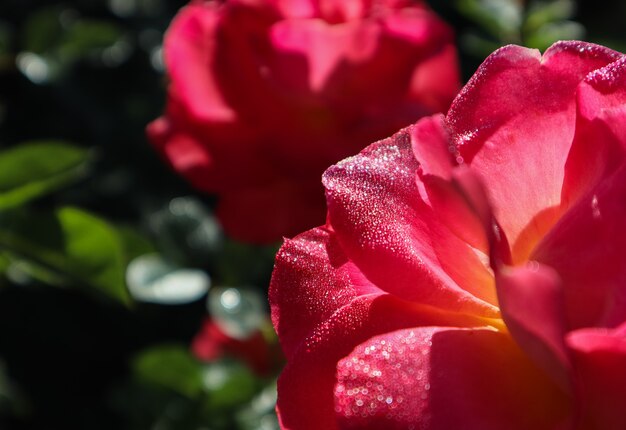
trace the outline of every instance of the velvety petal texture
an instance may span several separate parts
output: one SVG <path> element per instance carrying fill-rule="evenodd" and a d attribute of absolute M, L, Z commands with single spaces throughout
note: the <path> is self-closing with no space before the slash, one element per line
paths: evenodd
<path fill-rule="evenodd" d="M 427 117 L 329 168 L 323 177 L 328 207 L 327 224 L 286 241 L 278 254 L 270 290 L 271 314 L 288 361 L 278 384 L 278 412 L 282 429 L 496 429 L 594 430 L 623 428 L 626 421 L 626 268 L 623 262 L 626 238 L 622 224 L 626 214 L 626 61 L 623 55 L 603 47 L 581 42 L 558 42 L 544 53 L 516 46 L 503 47 L 486 60 L 453 103 L 447 115 Z"/>
<path fill-rule="evenodd" d="M 177 14 L 166 34 L 164 45 L 165 62 L 169 80 L 167 108 L 163 116 L 150 124 L 147 130 L 150 140 L 171 166 L 199 189 L 218 196 L 218 215 L 227 233 L 236 239 L 258 243 L 273 242 L 323 223 L 325 214 L 324 191 L 318 179 L 327 167 L 426 115 L 447 110 L 460 86 L 458 66 L 452 31 L 421 1 L 377 0 L 194 0 Z"/>

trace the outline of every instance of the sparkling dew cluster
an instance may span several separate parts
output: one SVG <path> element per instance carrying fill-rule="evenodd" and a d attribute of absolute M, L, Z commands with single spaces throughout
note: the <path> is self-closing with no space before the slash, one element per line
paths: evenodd
<path fill-rule="evenodd" d="M 278 414 L 283 429 L 464 429 L 469 430 L 534 429 L 619 430 L 626 426 L 626 234 L 626 57 L 605 47 L 579 42 L 558 42 L 541 55 L 538 51 L 515 46 L 503 47 L 488 58 L 456 98 L 447 114 L 428 117 L 328 169 L 323 177 L 328 208 L 327 223 L 285 242 L 278 254 L 270 290 L 273 320 L 288 362 L 278 382 Z"/>

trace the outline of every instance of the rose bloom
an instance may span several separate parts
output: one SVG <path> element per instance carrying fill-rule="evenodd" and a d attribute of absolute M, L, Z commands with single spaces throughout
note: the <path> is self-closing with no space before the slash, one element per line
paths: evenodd
<path fill-rule="evenodd" d="M 448 114 L 429 117 L 329 168 L 323 177 L 328 205 L 328 223 L 286 242 L 278 254 L 270 292 L 273 320 L 288 362 L 278 382 L 278 415 L 283 429 L 411 429 L 518 430 L 540 429 L 616 430 L 626 428 L 626 200 L 626 57 L 600 46 L 579 42 L 559 42 L 545 52 L 507 45 L 490 56 L 454 101 Z"/>
<path fill-rule="evenodd" d="M 452 30 L 421 1 L 397 0 L 229 0 L 225 1 L 193 1 L 176 16 L 165 37 L 164 49 L 165 61 L 170 80 L 166 113 L 148 126 L 149 139 L 170 164 L 197 188 L 220 197 L 217 212 L 227 232 L 234 238 L 259 243 L 275 241 L 323 223 L 325 214 L 324 194 L 319 178 L 328 166 L 426 115 L 447 110 L 460 87 Z"/>
<path fill-rule="evenodd" d="M 200 360 L 208 362 L 212 362 L 224 357 L 232 357 L 243 361 L 256 373 L 261 376 L 265 376 L 282 360 L 278 350 L 265 339 L 262 333 L 259 329 L 246 338 L 242 339 L 233 337 L 223 330 L 220 325 L 210 318 L 206 318 L 200 330 L 194 337 L 191 344 L 191 350 L 194 356 Z"/>

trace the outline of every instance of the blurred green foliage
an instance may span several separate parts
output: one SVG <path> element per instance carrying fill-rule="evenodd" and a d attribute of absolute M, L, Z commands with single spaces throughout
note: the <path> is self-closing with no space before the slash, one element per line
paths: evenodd
<path fill-rule="evenodd" d="M 161 113 L 165 96 L 161 44 L 164 31 L 184 0 L 1 0 L 0 5 L 0 429 L 224 429 L 269 430 L 277 428 L 274 410 L 276 372 L 262 377 L 255 374 L 241 361 L 229 356 L 207 363 L 194 358 L 189 345 L 207 314 L 220 319 L 233 334 L 244 335 L 260 323 L 269 342 L 273 342 L 263 302 L 277 246 L 256 247 L 225 239 L 212 213 L 213 198 L 199 194 L 171 172 L 149 147 L 144 135 L 145 125 Z M 558 39 L 583 38 L 621 50 L 626 49 L 626 3 L 561 0 L 431 0 L 430 5 L 455 27 L 465 79 L 491 51 L 511 42 L 544 49 Z M 198 273 L 206 274 L 199 280 L 216 286 L 207 294 L 172 297 L 167 284 Z M 239 299 L 233 308 L 219 308 L 224 293 Z M 142 295 L 126 285 L 141 279 Z"/>
<path fill-rule="evenodd" d="M 12 148 L 0 152 L 0 210 L 4 210 L 24 204 L 29 201 L 58 189 L 76 179 L 83 173 L 87 157 L 87 150 L 61 142 L 26 142 Z"/>
<path fill-rule="evenodd" d="M 55 1 L 7 0 L 0 3 L 0 364 L 0 428 L 28 429 L 55 428 L 125 429 L 168 428 L 260 429 L 275 426 L 272 398 L 258 412 L 251 406 L 254 399 L 273 387 L 273 376 L 259 378 L 243 362 L 227 357 L 213 363 L 202 363 L 190 353 L 190 342 L 208 314 L 205 294 L 190 299 L 172 289 L 158 301 L 145 301 L 146 295 L 134 296 L 127 283 L 129 263 L 153 254 L 163 261 L 162 266 L 141 266 L 154 281 L 161 295 L 166 282 L 188 282 L 190 273 L 204 273 L 220 285 L 254 287 L 264 296 L 276 247 L 252 247 L 226 240 L 212 214 L 212 198 L 198 195 L 157 157 L 144 138 L 145 125 L 162 112 L 165 90 L 160 47 L 164 30 L 184 1 L 138 0 Z M 255 311 L 267 314 L 266 305 Z M 238 419 L 241 410 L 248 418 Z"/>
<path fill-rule="evenodd" d="M 557 40 L 583 39 L 585 35 L 585 29 L 581 24 L 573 20 L 576 10 L 576 4 L 574 0 L 532 0 L 528 1 L 514 0 L 456 0 L 460 12 L 474 22 L 479 24 L 479 28 L 468 30 L 462 39 L 465 47 L 474 54 L 483 57 L 504 44 L 517 44 L 544 50 Z"/>
<path fill-rule="evenodd" d="M 0 245 L 11 264 L 6 268 L 13 281 L 29 282 L 31 278 L 53 285 L 64 286 L 74 285 L 97 289 L 109 296 L 127 305 L 131 300 L 124 286 L 125 260 L 122 244 L 114 229 L 102 220 L 76 208 L 64 207 L 50 213 L 34 213 L 23 209 L 0 213 Z"/>

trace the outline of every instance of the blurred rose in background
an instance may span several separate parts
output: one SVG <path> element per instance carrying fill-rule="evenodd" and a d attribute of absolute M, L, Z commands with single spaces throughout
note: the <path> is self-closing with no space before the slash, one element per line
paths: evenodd
<path fill-rule="evenodd" d="M 366 1 L 311 0 L 293 1 L 263 0 L 232 0 L 227 2 L 195 1 L 179 12 L 166 35 L 164 49 L 166 68 L 170 79 L 168 104 L 164 115 L 149 125 L 148 134 L 154 145 L 172 165 L 197 188 L 220 197 L 217 213 L 228 234 L 237 239 L 259 243 L 275 241 L 324 222 L 325 207 L 320 177 L 326 167 L 427 114 L 446 111 L 460 84 L 452 30 L 421 2 L 392 0 Z"/>

